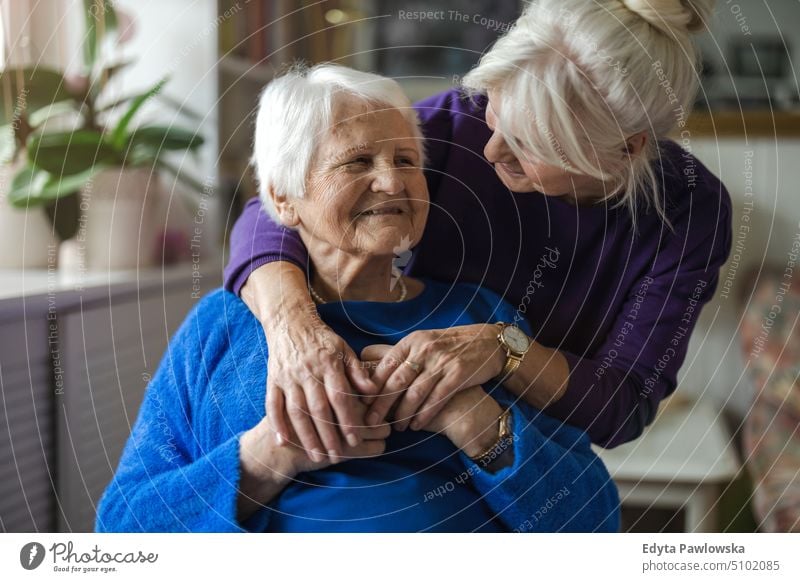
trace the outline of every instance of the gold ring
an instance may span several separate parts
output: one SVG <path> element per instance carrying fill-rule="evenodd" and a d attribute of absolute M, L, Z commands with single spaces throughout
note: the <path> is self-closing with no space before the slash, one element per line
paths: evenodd
<path fill-rule="evenodd" d="M 404 362 L 402 362 L 412 368 L 415 372 L 419 372 L 421 368 L 421 365 L 417 363 L 412 362 L 408 360 L 404 360 Z"/>

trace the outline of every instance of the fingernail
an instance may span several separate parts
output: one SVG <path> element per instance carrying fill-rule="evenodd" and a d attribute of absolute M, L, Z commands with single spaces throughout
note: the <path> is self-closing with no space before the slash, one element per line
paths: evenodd
<path fill-rule="evenodd" d="M 396 425 L 396 429 L 400 432 L 401 432 L 405 431 L 406 427 L 406 424 L 404 423 L 399 423 Z"/>
<path fill-rule="evenodd" d="M 311 456 L 313 461 L 316 462 L 320 462 L 323 460 L 323 456 L 322 452 L 318 449 L 313 449 L 311 452 Z"/>
<path fill-rule="evenodd" d="M 354 434 L 351 433 L 346 436 L 348 444 L 352 447 L 356 447 L 359 443 L 359 441 L 358 437 Z"/>
<path fill-rule="evenodd" d="M 411 430 L 413 430 L 415 431 L 419 429 L 419 422 L 415 420 L 410 425 Z"/>
<path fill-rule="evenodd" d="M 331 449 L 327 451 L 330 458 L 330 460 L 334 463 L 338 463 L 340 459 L 339 458 L 338 452 L 335 450 Z"/>
<path fill-rule="evenodd" d="M 368 415 L 367 420 L 367 424 L 373 426 L 377 425 L 379 421 L 379 417 L 378 413 L 374 412 L 373 412 Z"/>

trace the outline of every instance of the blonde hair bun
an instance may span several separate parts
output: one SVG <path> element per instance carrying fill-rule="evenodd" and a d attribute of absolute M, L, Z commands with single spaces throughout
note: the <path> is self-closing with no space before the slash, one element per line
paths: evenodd
<path fill-rule="evenodd" d="M 714 0 L 621 0 L 627 9 L 635 13 L 651 25 L 667 34 L 684 34 L 700 32 L 706 29 L 714 8 Z"/>

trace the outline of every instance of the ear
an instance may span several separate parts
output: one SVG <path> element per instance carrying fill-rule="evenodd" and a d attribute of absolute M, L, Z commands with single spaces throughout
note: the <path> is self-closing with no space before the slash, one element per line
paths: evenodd
<path fill-rule="evenodd" d="M 629 137 L 625 142 L 624 153 L 631 157 L 635 157 L 641 154 L 647 145 L 648 135 L 646 131 L 642 131 Z"/>
<path fill-rule="evenodd" d="M 293 198 L 282 194 L 278 194 L 272 187 L 269 187 L 266 194 L 272 201 L 280 222 L 286 227 L 293 228 L 299 225 L 300 219 Z"/>

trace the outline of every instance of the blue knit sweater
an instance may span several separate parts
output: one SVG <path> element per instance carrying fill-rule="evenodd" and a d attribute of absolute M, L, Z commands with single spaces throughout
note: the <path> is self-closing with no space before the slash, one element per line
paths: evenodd
<path fill-rule="evenodd" d="M 282 493 L 245 522 L 237 522 L 236 507 L 239 472 L 239 439 L 242 433 L 256 425 L 263 416 L 268 352 L 261 325 L 237 296 L 219 289 L 199 302 L 177 332 L 146 392 L 138 417 L 115 474 L 99 505 L 96 531 L 199 531 L 208 532 L 268 531 L 616 531 L 620 525 L 618 492 L 584 432 L 549 418 L 497 386 L 487 387 L 502 405 L 511 406 L 514 437 L 514 463 L 495 472 L 482 470 L 444 437 L 423 431 L 392 432 L 381 458 L 351 460 L 323 470 L 300 474 Z M 467 284 L 447 285 L 425 279 L 425 291 L 404 303 L 349 302 L 319 305 L 319 316 L 348 342 L 355 352 L 372 343 L 394 343 L 416 329 L 435 329 L 480 322 L 514 320 L 514 309 L 493 292 Z"/>

